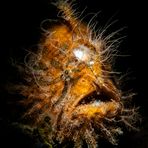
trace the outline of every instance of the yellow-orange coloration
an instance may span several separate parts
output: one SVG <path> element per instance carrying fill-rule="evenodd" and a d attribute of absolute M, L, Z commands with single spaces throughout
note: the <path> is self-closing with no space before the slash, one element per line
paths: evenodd
<path fill-rule="evenodd" d="M 48 35 L 46 32 L 40 44 L 37 53 L 30 56 L 26 62 L 26 68 L 24 68 L 26 84 L 17 87 L 22 95 L 27 98 L 20 102 L 27 108 L 27 110 L 23 116 L 24 122 L 32 127 L 37 128 L 44 124 L 41 136 L 47 142 L 53 145 L 56 140 L 60 144 L 65 142 L 67 140 L 72 142 L 76 148 L 83 147 L 83 141 L 90 147 L 95 148 L 97 147 L 100 136 L 106 138 L 113 144 L 117 144 L 115 136 L 121 134 L 121 127 L 117 126 L 122 122 L 131 127 L 135 120 L 136 115 L 134 109 L 128 111 L 124 109 L 124 105 L 121 98 L 122 96 L 121 92 L 113 82 L 109 73 L 111 71 L 110 64 L 103 59 L 107 59 L 103 52 L 109 50 L 110 44 L 107 48 L 106 40 L 101 37 L 102 34 L 95 36 L 91 27 L 84 24 L 75 17 L 70 5 L 67 1 L 59 1 L 54 3 L 62 13 L 61 20 L 57 21 L 52 27 L 48 29 Z M 46 118 L 49 118 L 48 125 L 45 121 Z M 29 110 L 27 106 L 31 106 Z"/>

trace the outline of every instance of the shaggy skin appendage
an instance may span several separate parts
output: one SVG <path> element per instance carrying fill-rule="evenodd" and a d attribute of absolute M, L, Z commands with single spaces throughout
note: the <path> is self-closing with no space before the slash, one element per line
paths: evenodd
<path fill-rule="evenodd" d="M 88 24 L 83 23 L 76 15 L 72 9 L 72 4 L 67 1 L 60 0 L 60 1 L 53 3 L 58 9 L 60 17 L 59 20 L 54 21 L 50 20 L 51 27 L 46 30 L 43 37 L 38 45 L 38 49 L 34 52 L 29 51 L 24 60 L 25 66 L 17 65 L 17 67 L 23 79 L 22 84 L 14 85 L 13 88 L 18 93 L 24 97 L 17 102 L 25 109 L 24 110 L 20 123 L 25 127 L 32 129 L 38 129 L 38 133 L 42 138 L 44 143 L 51 145 L 55 145 L 55 141 L 60 145 L 68 141 L 72 143 L 74 148 L 80 148 L 84 146 L 84 144 L 91 148 L 96 148 L 99 144 L 99 140 L 103 138 L 107 139 L 110 142 L 115 145 L 117 144 L 117 136 L 123 134 L 122 127 L 126 126 L 131 129 L 137 129 L 134 127 L 138 116 L 136 108 L 127 107 L 122 92 L 116 84 L 115 84 L 110 76 L 112 72 L 111 63 L 112 55 L 115 51 L 115 47 L 119 40 L 111 40 L 115 33 L 113 33 L 106 37 L 104 37 L 104 30 L 97 33 L 94 31 L 95 25 L 92 18 Z M 132 97 L 128 95 L 126 100 Z"/>

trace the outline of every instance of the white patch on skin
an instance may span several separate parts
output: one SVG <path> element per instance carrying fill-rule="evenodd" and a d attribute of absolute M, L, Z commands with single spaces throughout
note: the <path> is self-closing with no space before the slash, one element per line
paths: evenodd
<path fill-rule="evenodd" d="M 77 48 L 74 52 L 75 56 L 80 60 L 83 59 L 84 53 L 84 52 L 78 49 Z"/>
<path fill-rule="evenodd" d="M 81 45 L 77 48 L 75 48 L 73 52 L 76 58 L 81 61 L 86 62 L 90 61 L 91 56 L 90 58 L 91 55 L 89 54 L 91 53 L 90 49 L 83 45 Z"/>

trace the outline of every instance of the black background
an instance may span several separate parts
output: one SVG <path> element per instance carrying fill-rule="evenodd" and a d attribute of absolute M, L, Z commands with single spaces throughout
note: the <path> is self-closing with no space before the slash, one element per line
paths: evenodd
<path fill-rule="evenodd" d="M 147 61 L 148 57 L 147 56 L 147 27 L 146 22 L 148 15 L 147 16 L 146 2 L 140 1 L 126 1 L 122 0 L 118 1 L 96 0 L 91 0 L 87 1 L 83 0 L 79 0 L 77 5 L 78 10 L 81 11 L 87 6 L 87 9 L 84 15 L 91 12 L 95 12 L 102 11 L 97 18 L 97 20 L 100 24 L 98 25 L 103 25 L 113 16 L 113 20 L 118 20 L 118 22 L 107 31 L 115 31 L 120 28 L 127 27 L 121 32 L 121 36 L 127 36 L 120 45 L 120 49 L 123 54 L 128 54 L 132 56 L 118 59 L 117 58 L 116 67 L 118 71 L 122 71 L 126 73 L 128 69 L 131 73 L 129 77 L 130 80 L 127 87 L 128 88 L 132 87 L 133 91 L 138 93 L 134 100 L 136 105 L 140 107 L 140 112 L 142 116 L 143 120 L 142 124 L 140 125 L 141 129 L 140 133 L 133 134 L 129 133 L 121 138 L 118 147 L 137 148 L 148 148 L 148 129 L 147 98 L 148 75 L 147 68 L 148 70 Z M 41 36 L 40 23 L 44 20 L 48 18 L 54 18 L 56 15 L 54 7 L 50 5 L 50 0 L 30 0 L 12 1 L 8 0 L 0 3 L 0 9 L 0 38 L 0 78 L 1 88 L 7 82 L 7 78 L 11 75 L 9 68 L 9 62 L 11 57 L 24 57 L 24 49 L 28 49 L 33 45 L 37 44 Z M 4 117 L 5 117 L 7 110 L 6 99 L 3 94 L 0 97 L 1 106 L 0 129 L 0 139 L 5 145 L 1 147 L 6 147 L 7 144 L 14 145 L 14 147 L 33 147 L 29 138 L 27 137 L 21 136 L 21 139 L 19 133 L 15 133 L 15 130 L 11 129 L 5 125 Z M 90 16 L 85 20 L 87 21 L 92 17 Z"/>

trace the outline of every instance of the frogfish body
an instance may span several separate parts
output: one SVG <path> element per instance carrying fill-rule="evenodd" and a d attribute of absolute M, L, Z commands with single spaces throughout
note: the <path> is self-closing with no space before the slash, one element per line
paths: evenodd
<path fill-rule="evenodd" d="M 33 129 L 38 129 L 40 135 L 44 141 L 46 143 L 54 145 L 55 141 L 60 145 L 67 141 L 73 142 L 73 147 L 79 148 L 85 145 L 92 148 L 96 148 L 99 144 L 100 139 L 104 138 L 113 144 L 117 145 L 117 136 L 123 133 L 122 128 L 124 125 L 130 128 L 135 129 L 133 125 L 136 119 L 136 109 L 132 108 L 126 108 L 122 99 L 122 92 L 109 75 L 113 70 L 110 62 L 111 52 L 114 43 L 110 42 L 111 36 L 105 37 L 104 38 L 103 31 L 96 35 L 95 30 L 93 30 L 93 22 L 89 22 L 88 25 L 84 23 L 76 17 L 73 10 L 72 11 L 71 2 L 60 0 L 60 1 L 53 3 L 61 13 L 59 20 L 56 20 L 51 27 L 47 29 L 42 38 L 35 53 L 29 52 L 25 58 L 25 67 L 22 67 L 22 76 L 25 82 L 15 87 L 24 98 L 18 102 L 25 108 L 25 110 L 21 118 L 23 124 L 29 126 Z"/>

